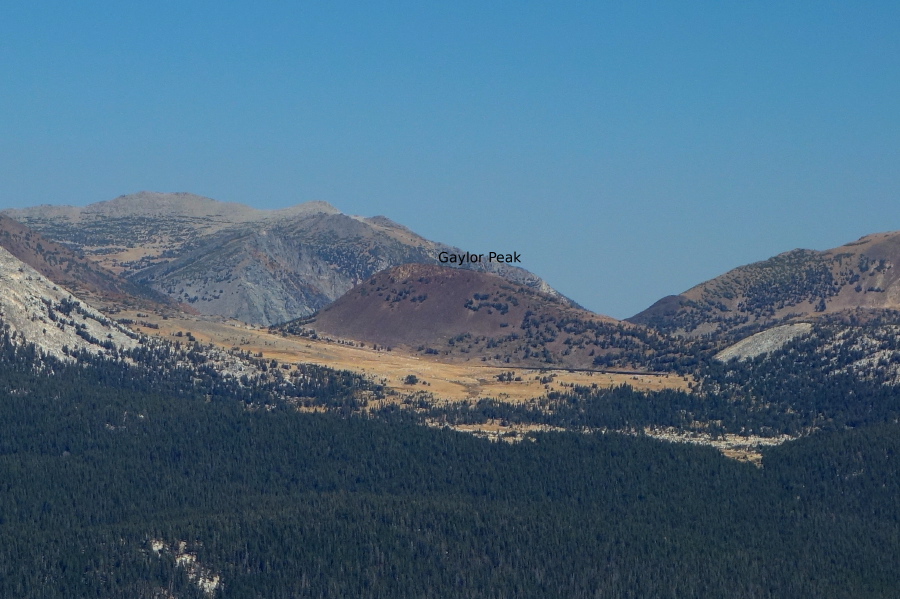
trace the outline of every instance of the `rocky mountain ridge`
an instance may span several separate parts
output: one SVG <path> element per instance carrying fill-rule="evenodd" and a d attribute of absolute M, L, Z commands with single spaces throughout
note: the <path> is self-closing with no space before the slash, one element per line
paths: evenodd
<path fill-rule="evenodd" d="M 71 248 L 135 283 L 145 285 L 204 314 L 231 317 L 255 324 L 269 325 L 309 315 L 381 269 L 412 262 L 437 264 L 440 251 L 459 252 L 457 248 L 428 240 L 383 216 L 368 218 L 345 215 L 325 202 L 311 202 L 281 210 L 264 211 L 194 195 L 144 192 L 84 207 L 44 206 L 4 212 L 52 240 Z M 479 263 L 469 267 L 498 274 L 512 282 L 561 297 L 540 278 L 522 269 L 503 264 Z"/>
<path fill-rule="evenodd" d="M 627 321 L 652 327 L 662 332 L 689 337 L 711 336 L 733 342 L 774 325 L 857 309 L 890 310 L 900 308 L 900 246 L 900 231 L 868 235 L 858 240 L 830 250 L 820 251 L 798 249 L 780 254 L 770 259 L 736 268 L 720 276 L 700 284 L 679 295 L 664 298 Z"/>

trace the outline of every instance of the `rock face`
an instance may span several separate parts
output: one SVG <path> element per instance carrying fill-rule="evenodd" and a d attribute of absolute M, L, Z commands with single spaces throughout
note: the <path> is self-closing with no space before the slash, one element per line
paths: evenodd
<path fill-rule="evenodd" d="M 787 342 L 796 337 L 811 332 L 813 328 L 812 323 L 799 323 L 795 324 L 777 326 L 745 338 L 715 355 L 715 359 L 726 362 L 731 359 L 736 358 L 740 360 L 744 360 L 756 357 L 760 355 L 774 351 L 784 346 Z"/>
<path fill-rule="evenodd" d="M 69 359 L 69 354 L 79 350 L 86 350 L 92 353 L 108 355 L 120 349 L 132 349 L 138 344 L 139 336 L 83 303 L 66 290 L 58 286 L 4 249 L 0 248 L 0 322 L 6 331 L 18 341 L 32 343 L 44 352 L 60 359 Z"/>
<path fill-rule="evenodd" d="M 792 250 L 764 261 L 737 268 L 678 295 L 664 298 L 646 310 L 632 317 L 628 321 L 649 326 L 664 332 L 688 336 L 712 335 L 739 339 L 758 330 L 799 317 L 807 317 L 840 312 L 851 309 L 900 309 L 900 232 L 869 235 L 840 247 L 826 251 Z"/>
<path fill-rule="evenodd" d="M 80 208 L 44 206 L 5 212 L 49 238 L 79 252 L 134 283 L 147 286 L 204 314 L 229 316 L 255 324 L 270 325 L 306 316 L 321 308 L 379 270 L 406 263 L 437 264 L 439 251 L 461 252 L 458 249 L 427 240 L 385 217 L 364 218 L 346 215 L 325 202 L 312 202 L 281 210 L 264 211 L 193 195 L 144 192 Z M 514 283 L 553 295 L 570 304 L 537 276 L 522 269 L 499 264 L 474 264 L 474 269 L 495 273 Z"/>

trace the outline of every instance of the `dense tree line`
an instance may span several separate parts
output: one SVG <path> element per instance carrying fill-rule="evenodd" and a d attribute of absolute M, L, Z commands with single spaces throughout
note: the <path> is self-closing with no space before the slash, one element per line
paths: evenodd
<path fill-rule="evenodd" d="M 106 360 L 68 364 L 41 358 L 33 348 L 0 342 L 0 597 L 204 597 L 172 553 L 154 551 L 151 542 L 157 538 L 172 546 L 181 540 L 200 563 L 222 577 L 216 597 L 684 597 L 896 597 L 900 589 L 895 567 L 900 548 L 897 462 L 900 434 L 895 424 L 818 435 L 766 452 L 763 469 L 727 460 L 712 449 L 620 435 L 545 434 L 516 445 L 489 442 L 466 435 L 416 426 L 400 415 L 369 418 L 299 413 L 284 402 L 258 409 L 267 390 L 183 373 L 178 368 L 142 369 Z M 356 383 L 325 371 L 318 374 L 336 385 L 329 393 L 349 392 Z M 641 403 L 621 389 L 620 404 Z"/>
<path fill-rule="evenodd" d="M 515 404 L 486 398 L 455 404 L 435 404 L 426 407 L 421 417 L 452 424 L 467 424 L 498 420 L 520 424 L 545 424 L 572 430 L 590 429 L 642 430 L 646 427 L 673 427 L 683 430 L 695 428 L 714 434 L 730 433 L 769 436 L 806 434 L 815 430 L 838 430 L 900 420 L 900 341 L 895 331 L 875 329 L 871 326 L 856 328 L 818 326 L 815 334 L 794 340 L 779 350 L 748 360 L 723 363 L 700 353 L 693 355 L 695 362 L 691 368 L 698 381 L 695 389 L 689 392 L 672 389 L 652 392 L 639 392 L 626 385 L 612 388 L 576 385 L 548 393 L 542 397 Z M 880 358 L 869 360 L 874 348 L 878 350 Z"/>

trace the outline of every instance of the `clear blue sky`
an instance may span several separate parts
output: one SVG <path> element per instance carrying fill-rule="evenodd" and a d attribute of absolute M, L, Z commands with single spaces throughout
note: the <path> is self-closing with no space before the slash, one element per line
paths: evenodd
<path fill-rule="evenodd" d="M 0 15 L 0 208 L 48 203 L 85 204 L 140 190 L 185 191 L 265 208 L 324 199 L 348 214 L 386 215 L 428 237 L 474 251 L 520 251 L 526 267 L 590 309 L 622 318 L 735 266 L 798 247 L 826 249 L 873 231 L 900 230 L 900 4 L 893 2 L 274 2 L 38 2 L 6 3 Z"/>

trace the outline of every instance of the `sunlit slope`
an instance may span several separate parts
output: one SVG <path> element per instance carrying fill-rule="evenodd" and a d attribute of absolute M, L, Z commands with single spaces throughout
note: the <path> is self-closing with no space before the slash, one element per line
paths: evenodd
<path fill-rule="evenodd" d="M 690 335 L 746 333 L 792 318 L 806 318 L 853 309 L 900 309 L 900 232 L 868 235 L 856 241 L 827 251 L 793 250 L 763 261 L 736 268 L 720 276 L 696 286 L 677 296 L 669 296 L 628 320 L 635 323 L 647 325 L 665 332 Z"/>
<path fill-rule="evenodd" d="M 142 192 L 83 207 L 43 206 L 5 212 L 53 240 L 84 254 L 88 258 L 134 282 L 146 285 L 203 314 L 226 316 L 261 325 L 277 324 L 312 314 L 379 270 L 406 263 L 439 263 L 439 253 L 463 251 L 427 239 L 385 217 L 364 218 L 344 214 L 326 202 L 309 202 L 278 210 L 262 210 L 185 193 Z M 512 282 L 561 297 L 539 277 L 514 265 L 484 262 L 465 267 L 497 273 Z"/>
<path fill-rule="evenodd" d="M 318 335 L 355 340 L 387 347 L 403 347 L 455 361 L 477 361 L 499 365 L 508 364 L 538 367 L 595 368 L 612 366 L 642 367 L 668 343 L 661 337 L 640 327 L 574 307 L 552 296 L 510 282 L 494 275 L 432 265 L 410 264 L 380 272 L 356 287 L 312 318 L 287 325 L 282 329 L 292 334 Z"/>

